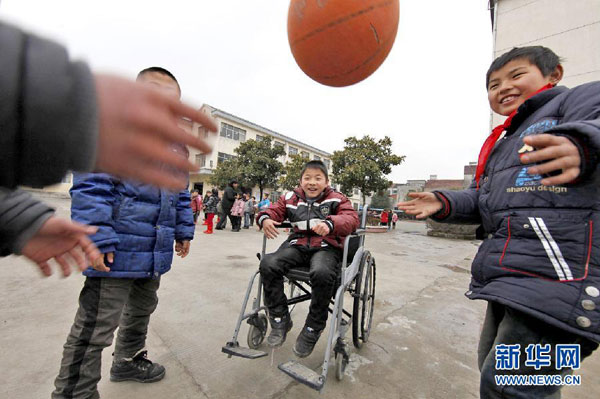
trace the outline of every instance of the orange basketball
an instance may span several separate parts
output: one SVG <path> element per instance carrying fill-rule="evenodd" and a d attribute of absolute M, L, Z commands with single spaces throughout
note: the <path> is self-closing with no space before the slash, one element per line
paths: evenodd
<path fill-rule="evenodd" d="M 351 85 L 361 81 L 371 75 L 383 62 L 392 48 L 397 32 L 399 20 L 399 0 L 291 0 L 288 13 L 288 37 L 292 53 L 299 67 L 310 77 L 316 81 L 325 85 L 339 87 Z"/>

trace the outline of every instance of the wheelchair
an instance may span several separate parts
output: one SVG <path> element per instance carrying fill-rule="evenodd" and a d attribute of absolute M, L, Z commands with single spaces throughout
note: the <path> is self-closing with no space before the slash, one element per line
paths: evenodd
<path fill-rule="evenodd" d="M 364 247 L 365 240 L 367 207 L 362 210 L 361 228 L 345 238 L 342 262 L 335 294 L 330 303 L 329 311 L 332 315 L 329 321 L 329 328 L 323 364 L 320 374 L 295 360 L 291 360 L 278 365 L 279 369 L 297 381 L 321 392 L 325 385 L 332 351 L 334 355 L 335 374 L 338 381 L 342 381 L 349 357 L 345 336 L 351 328 L 353 345 L 359 349 L 368 341 L 372 325 L 375 295 L 376 267 L 374 258 Z M 248 285 L 232 339 L 222 347 L 222 352 L 228 355 L 250 359 L 256 359 L 269 355 L 260 349 L 269 326 L 266 307 L 262 302 L 263 287 L 259 271 L 256 271 L 251 277 Z M 291 315 L 296 303 L 311 300 L 309 271 L 308 267 L 291 269 L 286 277 L 288 305 Z M 247 340 L 248 347 L 241 347 L 237 339 L 244 319 L 249 325 Z M 246 311 L 257 275 L 258 285 L 251 310 Z M 344 295 L 347 291 L 352 298 L 352 311 L 344 309 Z M 265 256 L 267 238 L 263 237 L 262 253 L 256 255 L 260 259 Z M 279 228 L 292 227 L 289 223 L 283 223 Z"/>

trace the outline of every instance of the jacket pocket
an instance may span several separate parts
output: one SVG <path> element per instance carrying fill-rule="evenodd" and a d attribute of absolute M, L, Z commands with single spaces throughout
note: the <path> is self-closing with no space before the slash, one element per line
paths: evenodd
<path fill-rule="evenodd" d="M 582 280 L 587 277 L 591 253 L 592 225 L 591 220 L 572 218 L 532 217 L 508 217 L 501 227 L 498 233 L 507 235 L 498 264 L 505 272 L 518 273 L 550 280 L 564 282 Z"/>

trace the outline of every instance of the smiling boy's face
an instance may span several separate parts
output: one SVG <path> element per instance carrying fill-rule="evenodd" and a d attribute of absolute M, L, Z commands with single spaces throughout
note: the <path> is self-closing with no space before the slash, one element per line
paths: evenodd
<path fill-rule="evenodd" d="M 324 190 L 328 185 L 328 179 L 320 169 L 312 168 L 307 168 L 301 178 L 300 185 L 304 192 L 307 198 L 315 198 L 319 196 Z"/>
<path fill-rule="evenodd" d="M 501 115 L 508 116 L 528 99 L 532 95 L 540 89 L 550 83 L 554 85 L 558 83 L 562 77 L 562 66 L 558 65 L 556 69 L 548 76 L 544 76 L 538 67 L 530 62 L 527 58 L 520 58 L 511 61 L 498 70 L 491 73 L 488 86 L 488 99 L 492 110 Z"/>

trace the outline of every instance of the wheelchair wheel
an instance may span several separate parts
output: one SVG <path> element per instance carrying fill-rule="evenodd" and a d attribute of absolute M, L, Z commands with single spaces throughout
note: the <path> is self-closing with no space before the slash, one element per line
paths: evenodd
<path fill-rule="evenodd" d="M 352 321 L 352 333 L 354 346 L 359 349 L 368 341 L 372 323 L 375 295 L 376 268 L 374 259 L 368 251 L 364 251 L 355 283 L 355 288 Z"/>
<path fill-rule="evenodd" d="M 338 381 L 342 381 L 344 376 L 345 370 L 346 367 L 348 362 L 347 361 L 345 357 L 342 353 L 336 352 L 335 357 L 335 374 L 336 378 Z"/>
<path fill-rule="evenodd" d="M 249 328 L 247 338 L 248 347 L 252 349 L 257 349 L 262 343 L 266 335 L 268 323 L 267 318 L 264 314 L 260 314 L 252 320 L 248 320 Z"/>

